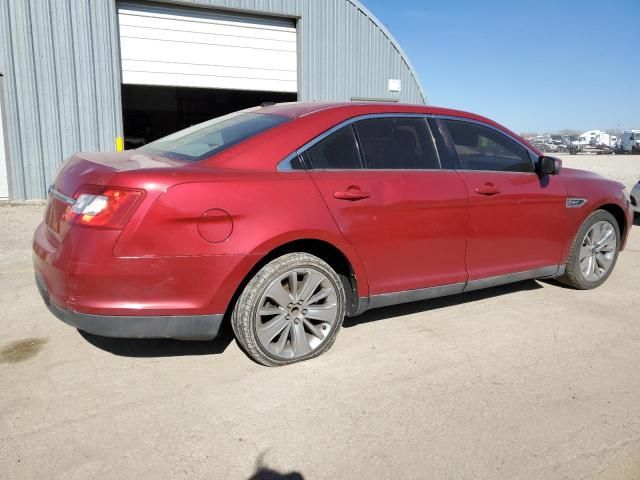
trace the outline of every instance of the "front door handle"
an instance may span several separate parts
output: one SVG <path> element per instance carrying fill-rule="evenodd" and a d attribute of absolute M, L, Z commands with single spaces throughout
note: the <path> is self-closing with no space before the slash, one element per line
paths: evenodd
<path fill-rule="evenodd" d="M 477 194 L 491 196 L 491 195 L 495 195 L 500 193 L 500 190 L 491 183 L 486 183 L 485 185 L 477 187 L 474 189 Z"/>
<path fill-rule="evenodd" d="M 362 191 L 358 188 L 353 188 L 351 187 L 344 191 L 336 191 L 334 194 L 335 199 L 344 200 L 354 201 L 369 198 L 371 193 Z"/>

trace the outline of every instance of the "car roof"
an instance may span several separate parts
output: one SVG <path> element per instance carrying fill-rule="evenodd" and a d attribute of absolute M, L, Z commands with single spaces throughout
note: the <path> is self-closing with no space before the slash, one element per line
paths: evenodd
<path fill-rule="evenodd" d="M 392 102 L 377 102 L 373 101 L 367 102 L 361 101 L 359 102 L 295 102 L 272 104 L 261 107 L 252 111 L 285 116 L 292 118 L 299 118 L 322 112 L 329 110 L 340 111 L 348 116 L 351 111 L 356 114 L 362 114 L 368 111 L 372 113 L 419 113 L 439 115 L 447 115 L 464 117 L 469 118 L 479 118 L 494 123 L 490 120 L 468 112 L 440 107 L 425 105 L 417 105 Z"/>
<path fill-rule="evenodd" d="M 206 165 L 236 170 L 265 170 L 272 171 L 275 165 L 317 136 L 335 127 L 345 121 L 368 115 L 392 114 L 440 115 L 455 118 L 475 120 L 494 127 L 516 138 L 538 155 L 542 154 L 530 144 L 511 131 L 487 118 L 464 111 L 431 106 L 405 104 L 386 102 L 295 102 L 291 103 L 273 104 L 248 109 L 243 112 L 278 115 L 292 119 L 276 127 L 267 130 L 203 161 Z"/>
<path fill-rule="evenodd" d="M 274 104 L 255 109 L 251 111 L 285 116 L 295 119 L 316 116 L 321 116 L 329 114 L 334 118 L 340 117 L 346 119 L 362 115 L 391 113 L 404 114 L 412 113 L 417 114 L 450 116 L 474 120 L 490 125 L 520 140 L 532 150 L 540 155 L 539 151 L 528 142 L 504 126 L 486 117 L 465 111 L 428 105 L 416 105 L 391 102 L 375 102 L 297 102 Z"/>

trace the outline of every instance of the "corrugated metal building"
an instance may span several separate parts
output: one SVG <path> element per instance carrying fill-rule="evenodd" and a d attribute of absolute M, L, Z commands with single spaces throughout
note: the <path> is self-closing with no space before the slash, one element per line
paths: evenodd
<path fill-rule="evenodd" d="M 129 149 L 199 121 L 267 101 L 382 100 L 424 104 L 427 100 L 409 60 L 384 26 L 358 0 L 186 0 L 149 3 L 108 0 L 3 0 L 0 4 L 0 83 L 1 112 L 0 121 L 0 197 L 19 199 L 43 198 L 61 162 L 75 151 L 107 151 L 119 148 L 122 138 Z"/>

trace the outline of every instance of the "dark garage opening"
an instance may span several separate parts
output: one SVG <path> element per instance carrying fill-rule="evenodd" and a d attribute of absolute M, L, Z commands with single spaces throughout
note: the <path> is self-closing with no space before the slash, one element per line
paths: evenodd
<path fill-rule="evenodd" d="M 260 105 L 265 102 L 283 102 L 296 101 L 297 93 L 230 90 L 161 86 L 131 85 L 122 85 L 123 121 L 125 145 L 126 149 L 136 148 L 166 135 L 198 123 L 239 110 Z"/>

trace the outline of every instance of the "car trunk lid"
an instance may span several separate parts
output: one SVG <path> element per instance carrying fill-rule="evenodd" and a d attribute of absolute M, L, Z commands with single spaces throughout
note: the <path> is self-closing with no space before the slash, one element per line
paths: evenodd
<path fill-rule="evenodd" d="M 47 237 L 53 246 L 58 246 L 63 239 L 70 226 L 69 215 L 80 189 L 86 186 L 101 187 L 112 186 L 117 183 L 114 177 L 121 173 L 136 170 L 174 168 L 185 163 L 165 158 L 141 154 L 134 151 L 113 153 L 76 153 L 64 162 L 53 185 L 49 189 L 48 203 L 45 213 L 45 223 L 47 227 Z"/>

